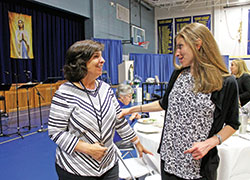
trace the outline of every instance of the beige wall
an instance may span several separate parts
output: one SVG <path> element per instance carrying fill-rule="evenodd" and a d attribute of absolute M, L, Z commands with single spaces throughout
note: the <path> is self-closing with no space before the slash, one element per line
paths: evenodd
<path fill-rule="evenodd" d="M 247 51 L 248 17 L 248 9 L 250 9 L 250 6 L 243 6 L 231 8 L 225 8 L 221 7 L 212 7 L 201 9 L 202 8 L 181 10 L 173 9 L 162 9 L 156 8 L 155 12 L 156 30 L 156 39 L 158 39 L 157 34 L 157 20 L 162 19 L 173 18 L 178 17 L 198 15 L 207 14 L 212 14 L 212 26 L 211 28 L 216 40 L 223 55 L 240 56 L 247 55 Z M 240 22 L 242 22 L 242 29 L 241 42 L 239 42 L 240 35 L 238 31 L 240 26 Z M 156 41 L 156 46 L 158 46 L 157 43 Z"/>

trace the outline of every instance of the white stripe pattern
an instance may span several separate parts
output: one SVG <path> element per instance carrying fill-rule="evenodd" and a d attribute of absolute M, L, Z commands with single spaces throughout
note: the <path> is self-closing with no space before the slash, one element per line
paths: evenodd
<path fill-rule="evenodd" d="M 121 112 L 119 104 L 110 86 L 106 83 L 102 81 L 99 81 L 99 85 L 95 91 L 88 93 L 94 105 L 96 110 L 94 110 L 86 92 L 69 82 L 62 84 L 56 92 L 52 100 L 48 125 L 48 132 L 50 137 L 58 146 L 56 152 L 56 163 L 62 168 L 70 173 L 83 176 L 100 176 L 113 167 L 117 160 L 116 150 L 113 146 L 113 139 L 115 128 L 123 139 L 130 140 L 136 136 L 126 119 L 117 119 L 117 115 Z M 108 152 L 101 161 L 94 160 L 91 156 L 78 152 L 74 151 L 74 149 L 77 144 L 80 139 L 88 143 L 103 142 L 108 149 Z M 102 122 L 101 133 L 100 133 L 97 121 L 97 116 Z M 101 105 L 99 101 L 98 92 L 101 100 Z M 102 140 L 99 138 L 102 134 Z M 101 108 L 102 112 L 99 112 Z"/>

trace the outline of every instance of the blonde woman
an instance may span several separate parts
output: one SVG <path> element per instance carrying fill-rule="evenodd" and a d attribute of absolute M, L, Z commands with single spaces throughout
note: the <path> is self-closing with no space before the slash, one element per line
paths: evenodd
<path fill-rule="evenodd" d="M 122 115 L 140 111 L 145 112 L 165 110 L 165 118 L 160 145 L 158 150 L 161 158 L 161 173 L 162 179 L 173 180 L 193 179 L 206 180 L 216 180 L 216 173 L 219 162 L 219 159 L 216 146 L 220 144 L 234 133 L 238 128 L 240 124 L 238 120 L 238 92 L 237 83 L 234 77 L 230 75 L 226 67 L 214 38 L 208 28 L 201 24 L 197 23 L 193 23 L 185 26 L 175 37 L 174 64 L 176 69 L 173 73 L 164 96 L 161 100 L 140 106 L 136 106 L 123 110 Z M 176 64 L 176 58 L 179 60 L 180 66 Z"/>
<path fill-rule="evenodd" d="M 239 95 L 241 106 L 243 106 L 250 101 L 250 72 L 247 67 L 245 61 L 241 59 L 236 59 L 231 62 L 230 70 L 231 69 L 231 74 L 235 75 L 238 84 L 239 90 Z"/>

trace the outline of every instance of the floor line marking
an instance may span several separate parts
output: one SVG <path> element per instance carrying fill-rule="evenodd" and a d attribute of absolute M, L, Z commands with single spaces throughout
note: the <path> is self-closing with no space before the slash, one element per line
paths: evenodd
<path fill-rule="evenodd" d="M 23 138 L 21 137 L 17 137 L 12 139 L 11 139 L 1 142 L 0 141 L 0 146 L 2 144 L 16 140 Z M 28 134 L 23 135 L 23 137 L 25 137 L 36 134 L 37 133 L 41 133 L 36 131 Z M 47 129 L 48 128 L 44 129 L 47 130 Z"/>

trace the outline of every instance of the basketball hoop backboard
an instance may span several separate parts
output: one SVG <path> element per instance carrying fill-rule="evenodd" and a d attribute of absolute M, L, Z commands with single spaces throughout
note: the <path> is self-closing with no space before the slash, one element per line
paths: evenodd
<path fill-rule="evenodd" d="M 137 45 L 140 46 L 140 43 L 145 41 L 145 30 L 136 26 L 132 25 L 131 28 L 131 37 L 132 43 L 133 45 Z"/>

